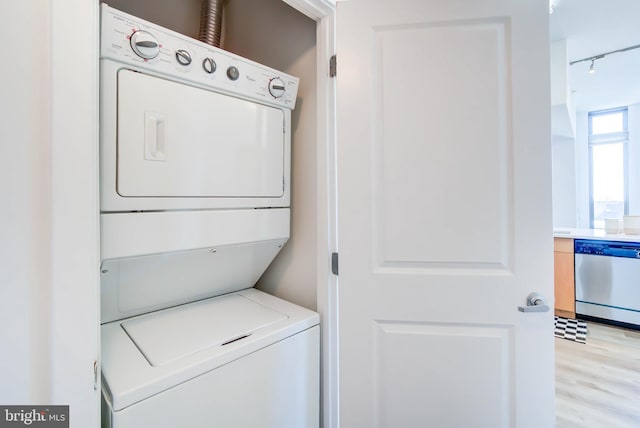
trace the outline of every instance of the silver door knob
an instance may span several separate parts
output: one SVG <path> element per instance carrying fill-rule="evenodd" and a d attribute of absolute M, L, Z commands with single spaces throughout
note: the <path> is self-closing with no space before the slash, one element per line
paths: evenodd
<path fill-rule="evenodd" d="M 527 307 L 518 306 L 518 310 L 521 312 L 545 312 L 549 311 L 549 307 L 546 303 L 546 300 L 537 292 L 533 292 L 527 296 Z"/>

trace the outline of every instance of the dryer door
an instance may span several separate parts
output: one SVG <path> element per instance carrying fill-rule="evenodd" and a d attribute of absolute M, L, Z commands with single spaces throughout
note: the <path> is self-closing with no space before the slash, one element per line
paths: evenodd
<path fill-rule="evenodd" d="M 124 69 L 118 72 L 117 152 L 117 193 L 126 197 L 227 197 L 246 197 L 277 198 L 283 196 L 284 168 L 284 114 L 282 110 L 132 71 Z"/>

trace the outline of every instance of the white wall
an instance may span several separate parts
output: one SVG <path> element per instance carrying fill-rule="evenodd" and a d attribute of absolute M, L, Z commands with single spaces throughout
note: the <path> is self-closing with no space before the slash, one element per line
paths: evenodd
<path fill-rule="evenodd" d="M 554 227 L 576 227 L 577 221 L 576 202 L 577 204 L 576 189 L 575 148 L 575 140 L 572 138 L 566 138 L 558 136 L 554 136 L 552 140 L 552 183 L 553 205 L 553 221 Z"/>
<path fill-rule="evenodd" d="M 61 2 L 35 0 L 26 2 L 1 2 L 0 15 L 7 17 L 0 30 L 5 40 L 14 41 L 5 45 L 5 62 L 0 72 L 0 137 L 2 152 L 0 179 L 4 203 L 2 213 L 0 311 L 2 315 L 0 373 L 0 404 L 61 404 L 70 405 L 72 427 L 93 428 L 99 425 L 99 392 L 94 387 L 94 362 L 98 357 L 98 315 L 97 302 L 98 268 L 97 146 L 97 4 L 83 0 L 68 0 Z"/>
<path fill-rule="evenodd" d="M 280 0 L 229 0 L 224 11 L 225 30 L 222 47 L 235 53 L 301 78 L 296 108 L 292 115 L 292 158 L 291 237 L 289 241 L 258 283 L 259 289 L 311 309 L 316 309 L 317 235 L 317 134 L 316 119 L 317 115 L 316 100 L 316 22 L 301 14 Z"/>
<path fill-rule="evenodd" d="M 628 118 L 629 138 L 628 149 L 629 171 L 629 215 L 640 215 L 640 104 L 633 104 L 628 107 Z"/>
<path fill-rule="evenodd" d="M 550 49 L 550 71 L 551 93 L 552 131 L 553 135 L 573 138 L 575 135 L 575 109 L 573 105 L 569 82 L 569 61 L 567 53 L 567 44 L 566 40 L 551 42 Z"/>
<path fill-rule="evenodd" d="M 577 227 L 582 228 L 590 228 L 589 209 L 590 205 L 589 198 L 589 164 L 588 141 L 588 112 L 576 112 L 576 139 L 575 144 L 576 152 L 575 156 L 576 174 L 577 216 L 578 220 Z"/>
<path fill-rule="evenodd" d="M 22 34 L 20 43 L 6 43 L 4 49 L 5 59 L 10 58 L 0 69 L 0 187 L 3 197 L 1 215 L 2 221 L 2 234 L 0 240 L 0 312 L 2 316 L 0 327 L 0 380 L 0 404 L 45 403 L 49 401 L 51 363 L 49 354 L 51 335 L 48 326 L 51 315 L 50 299 L 51 291 L 51 255 L 49 249 L 51 242 L 51 211 L 50 188 L 51 165 L 50 106 L 50 65 L 47 54 L 50 45 L 49 0 L 23 2 L 0 2 L 0 15 L 8 17 L 0 28 L 3 40 L 11 40 Z M 23 31 L 27 23 L 40 31 Z"/>

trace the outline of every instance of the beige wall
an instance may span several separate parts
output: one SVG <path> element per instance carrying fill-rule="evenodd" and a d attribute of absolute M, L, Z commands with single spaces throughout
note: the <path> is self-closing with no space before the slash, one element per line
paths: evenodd
<path fill-rule="evenodd" d="M 301 78 L 296 108 L 292 116 L 292 193 L 291 204 L 292 212 L 291 239 L 258 283 L 259 289 L 311 309 L 316 309 L 316 290 L 317 200 L 316 161 L 317 141 L 316 76 L 316 23 L 279 0 L 229 0 L 224 13 L 225 29 L 223 44 L 225 49 Z"/>
<path fill-rule="evenodd" d="M 114 8 L 170 29 L 193 38 L 197 38 L 199 31 L 200 10 L 201 0 L 102 0 Z"/>

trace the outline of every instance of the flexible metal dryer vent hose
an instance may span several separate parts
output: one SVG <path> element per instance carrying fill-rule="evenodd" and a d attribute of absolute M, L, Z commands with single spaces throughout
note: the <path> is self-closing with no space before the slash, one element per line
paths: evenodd
<path fill-rule="evenodd" d="M 223 6 L 223 0 L 202 0 L 201 7 L 201 12 L 199 38 L 200 41 L 207 43 L 216 47 L 220 47 Z"/>

